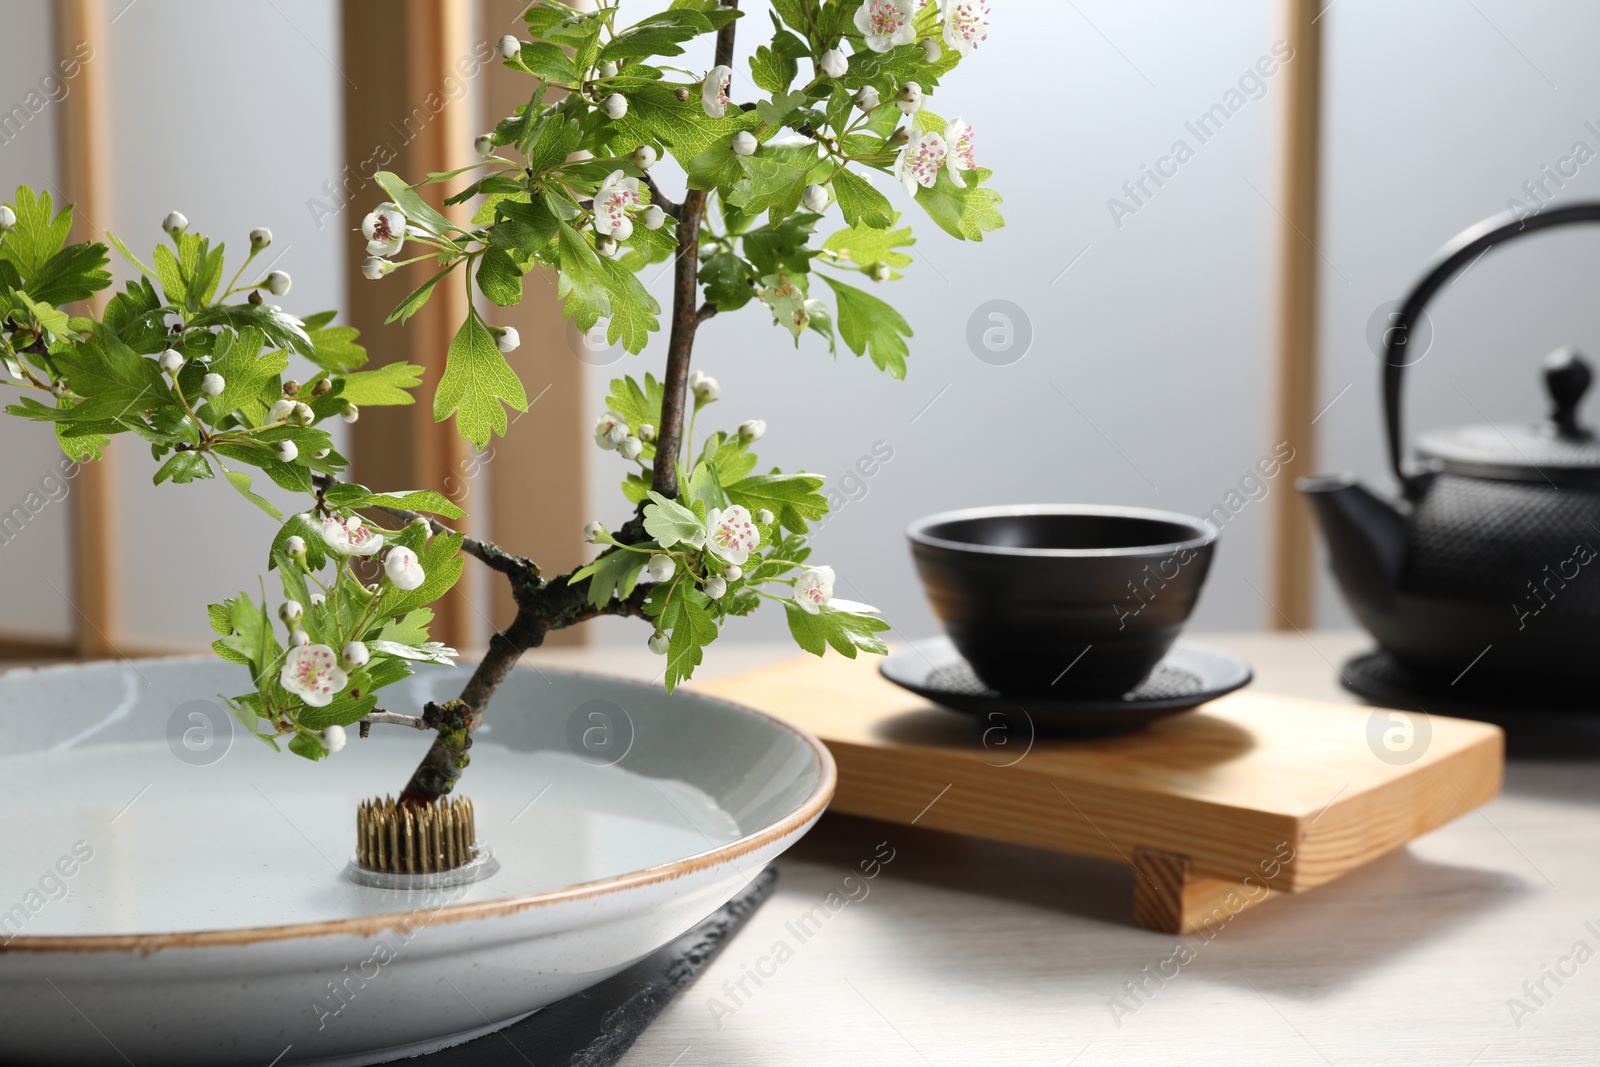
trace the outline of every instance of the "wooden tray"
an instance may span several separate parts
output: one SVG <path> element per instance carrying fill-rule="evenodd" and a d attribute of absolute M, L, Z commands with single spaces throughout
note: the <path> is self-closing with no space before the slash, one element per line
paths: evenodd
<path fill-rule="evenodd" d="M 1431 737 L 1423 754 L 1408 764 L 1380 760 L 1368 738 L 1372 717 L 1401 713 L 1241 691 L 1122 738 L 1079 740 L 1018 737 L 930 703 L 882 679 L 871 655 L 853 661 L 831 654 L 822 659 L 806 656 L 695 687 L 785 718 L 822 738 L 838 761 L 839 783 L 831 808 L 848 813 L 1125 862 L 1135 867 L 1133 915 L 1138 925 L 1176 934 L 1221 922 L 1279 892 L 1300 892 L 1322 884 L 1455 818 L 1498 795 L 1504 773 L 1504 736 L 1496 725 L 1428 716 Z"/>

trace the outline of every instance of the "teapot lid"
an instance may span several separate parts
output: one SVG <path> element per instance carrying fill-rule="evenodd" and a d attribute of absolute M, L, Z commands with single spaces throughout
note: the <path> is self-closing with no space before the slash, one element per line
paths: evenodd
<path fill-rule="evenodd" d="M 1551 417 L 1541 422 L 1475 425 L 1430 432 L 1421 436 L 1416 449 L 1431 470 L 1473 477 L 1558 484 L 1580 482 L 1600 483 L 1600 439 L 1577 422 L 1577 409 L 1593 378 L 1589 363 L 1572 347 L 1553 351 L 1544 361 L 1544 379 L 1552 404 Z"/>

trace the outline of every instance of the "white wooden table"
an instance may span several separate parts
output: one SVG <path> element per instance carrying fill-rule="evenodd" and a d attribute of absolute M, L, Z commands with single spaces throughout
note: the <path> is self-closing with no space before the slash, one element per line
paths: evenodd
<path fill-rule="evenodd" d="M 1466 1065 L 1600 1063 L 1600 760 L 1592 747 L 1554 759 L 1511 759 L 1503 797 L 1368 867 L 1306 894 L 1280 898 L 1237 916 L 1210 940 L 1150 933 L 1130 925 L 1130 867 L 832 814 L 781 861 L 778 889 L 703 975 L 667 1009 L 623 1061 L 630 1067 L 1015 1064 L 1087 1067 L 1104 1064 L 1335 1065 L 1351 1064 Z M 1345 701 L 1331 666 L 1368 643 L 1361 634 L 1203 636 L 1252 660 L 1263 690 Z M 536 660 L 651 677 L 660 661 L 641 650 L 542 651 Z M 709 651 L 705 677 L 742 670 L 793 652 L 776 646 L 726 646 Z M 859 863 L 891 852 L 894 858 L 871 880 L 860 879 Z"/>

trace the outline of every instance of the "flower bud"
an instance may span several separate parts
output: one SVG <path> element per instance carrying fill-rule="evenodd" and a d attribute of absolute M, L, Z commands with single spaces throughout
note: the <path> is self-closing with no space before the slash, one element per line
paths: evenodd
<path fill-rule="evenodd" d="M 419 588 L 425 580 L 425 573 L 415 553 L 411 549 L 399 546 L 390 549 L 384 560 L 384 569 L 386 577 L 401 591 L 410 591 Z"/>
<path fill-rule="evenodd" d="M 341 412 L 341 418 L 347 424 L 353 424 L 358 421 L 360 414 L 358 406 L 354 404 L 348 404 L 345 409 Z"/>
<path fill-rule="evenodd" d="M 331 453 L 331 449 L 327 448 L 317 450 L 313 454 L 313 458 L 321 460 L 327 458 Z"/>
<path fill-rule="evenodd" d="M 596 238 L 595 249 L 599 255 L 608 258 L 616 257 L 618 247 L 616 239 L 608 235 L 601 235 Z"/>
<path fill-rule="evenodd" d="M 280 606 L 279 613 L 280 619 L 286 624 L 291 624 L 301 619 L 304 613 L 303 606 L 296 600 L 287 600 Z"/>
<path fill-rule="evenodd" d="M 370 659 L 370 652 L 365 643 L 360 641 L 351 641 L 345 645 L 342 651 L 342 658 L 345 664 L 352 668 L 358 668 L 368 663 Z"/>
<path fill-rule="evenodd" d="M 271 245 L 273 238 L 270 229 L 263 227 L 250 230 L 249 239 L 252 249 L 259 251 Z"/>
<path fill-rule="evenodd" d="M 495 147 L 492 137 L 488 134 L 482 134 L 475 139 L 474 144 L 474 148 L 478 155 L 487 157 L 493 154 Z"/>
<path fill-rule="evenodd" d="M 739 435 L 745 442 L 753 442 L 760 439 L 766 433 L 767 425 L 763 420 L 753 419 L 741 423 L 738 428 Z"/>
<path fill-rule="evenodd" d="M 664 224 L 667 213 L 658 205 L 651 205 L 640 215 L 640 220 L 647 230 L 659 230 Z"/>
<path fill-rule="evenodd" d="M 700 371 L 696 371 L 691 375 L 689 385 L 698 403 L 709 403 L 718 399 L 720 395 L 720 386 L 716 380 Z"/>
<path fill-rule="evenodd" d="M 723 576 L 727 581 L 735 581 L 741 578 L 743 574 L 742 568 L 738 565 L 730 564 L 724 567 Z"/>
<path fill-rule="evenodd" d="M 178 211 L 172 211 L 163 220 L 162 227 L 168 234 L 174 237 L 185 232 L 188 226 L 188 219 Z"/>
<path fill-rule="evenodd" d="M 877 90 L 871 86 L 865 86 L 857 92 L 854 98 L 856 105 L 864 112 L 869 112 L 879 106 L 880 100 Z"/>
<path fill-rule="evenodd" d="M 614 61 L 606 61 L 599 69 L 599 77 L 603 79 L 608 79 L 616 76 L 619 69 L 618 64 Z"/>
<path fill-rule="evenodd" d="M 639 425 L 635 432 L 636 436 L 643 442 L 648 442 L 654 440 L 656 436 L 656 431 L 652 424 L 645 423 Z"/>
<path fill-rule="evenodd" d="M 619 120 L 626 115 L 628 108 L 627 100 L 621 93 L 613 93 L 604 98 L 601 107 L 609 118 L 613 120 Z"/>
<path fill-rule="evenodd" d="M 344 727 L 337 724 L 326 726 L 319 734 L 319 741 L 322 748 L 330 755 L 334 754 L 341 750 L 347 744 L 347 734 Z"/>
<path fill-rule="evenodd" d="M 202 379 L 200 388 L 205 395 L 213 397 L 218 396 L 224 391 L 226 384 L 223 376 L 214 372 L 205 374 Z"/>
<path fill-rule="evenodd" d="M 658 632 L 652 635 L 647 641 L 647 645 L 651 652 L 658 655 L 667 655 L 670 645 L 670 639 L 667 634 Z"/>
<path fill-rule="evenodd" d="M 270 410 L 267 421 L 269 423 L 278 423 L 287 421 L 293 412 L 296 402 L 288 399 L 282 399 L 274 403 Z"/>
<path fill-rule="evenodd" d="M 737 155 L 744 157 L 752 156 L 757 150 L 759 143 L 753 134 L 746 130 L 742 130 L 734 135 L 731 144 L 732 151 Z"/>
<path fill-rule="evenodd" d="M 919 44 L 928 63 L 937 63 L 942 57 L 943 50 L 939 41 L 934 38 L 924 38 Z"/>
<path fill-rule="evenodd" d="M 658 153 L 652 145 L 645 144 L 636 149 L 632 156 L 633 163 L 642 170 L 649 170 L 658 160 Z"/>
<path fill-rule="evenodd" d="M 685 87 L 680 87 L 675 90 L 674 96 L 680 102 L 686 102 L 690 97 L 690 90 Z"/>
<path fill-rule="evenodd" d="M 497 330 L 496 342 L 498 350 L 503 354 L 509 353 L 517 349 L 520 344 L 520 333 L 515 327 L 504 327 Z"/>
<path fill-rule="evenodd" d="M 615 450 L 629 435 L 628 426 L 620 417 L 611 412 L 607 412 L 598 419 L 594 429 L 594 438 L 597 445 L 606 450 Z"/>
<path fill-rule="evenodd" d="M 847 70 L 847 60 L 841 51 L 835 48 L 825 51 L 820 58 L 818 65 L 822 72 L 831 78 L 837 79 L 843 77 Z"/>
<path fill-rule="evenodd" d="M 655 582 L 663 582 L 671 579 L 676 570 L 676 563 L 671 557 L 664 554 L 655 554 L 650 557 L 644 568 L 644 574 L 648 580 Z"/>
<path fill-rule="evenodd" d="M 811 184 L 806 186 L 802 194 L 802 202 L 808 210 L 820 214 L 824 212 L 830 203 L 830 196 L 825 186 L 818 184 Z"/>
<path fill-rule="evenodd" d="M 499 54 L 506 60 L 519 58 L 522 43 L 516 36 L 508 34 L 499 39 L 498 46 Z"/>
<path fill-rule="evenodd" d="M 298 559 L 304 558 L 307 553 L 307 545 L 304 539 L 298 535 L 292 535 L 284 541 L 284 549 L 291 558 Z"/>
<path fill-rule="evenodd" d="M 53 381 L 50 387 L 51 394 L 58 399 L 64 396 L 67 392 L 67 386 L 65 381 Z"/>
<path fill-rule="evenodd" d="M 918 83 L 909 81 L 902 85 L 897 98 L 897 105 L 903 113 L 909 115 L 914 114 L 923 107 L 924 100 L 923 93 Z"/>
<path fill-rule="evenodd" d="M 876 282 L 884 282 L 890 280 L 892 273 L 891 268 L 885 263 L 880 262 L 873 265 L 870 269 L 870 277 Z"/>
<path fill-rule="evenodd" d="M 369 280 L 378 280 L 384 277 L 393 268 L 393 264 L 376 256 L 370 256 L 362 262 L 361 271 L 364 277 Z"/>
<path fill-rule="evenodd" d="M 702 591 L 713 600 L 720 599 L 727 591 L 726 581 L 720 577 L 710 577 L 705 580 Z"/>
<path fill-rule="evenodd" d="M 311 594 L 310 601 L 311 606 L 315 607 L 319 607 L 324 605 L 326 601 L 326 596 L 322 593 L 318 592 Z"/>
<path fill-rule="evenodd" d="M 309 643 L 309 638 L 307 634 L 304 630 L 296 629 L 289 634 L 288 640 L 288 644 L 290 648 L 304 646 Z"/>
<path fill-rule="evenodd" d="M 11 207 L 4 205 L 0 205 L 0 233 L 8 231 L 15 226 L 17 219 L 14 211 Z"/>
<path fill-rule="evenodd" d="M 293 397 L 298 395 L 302 388 L 301 382 L 290 378 L 283 383 L 283 394 L 287 397 Z"/>
<path fill-rule="evenodd" d="M 631 435 L 624 438 L 617 446 L 618 453 L 626 460 L 634 460 L 642 454 L 643 445 L 639 438 Z"/>
<path fill-rule="evenodd" d="M 266 289 L 274 295 L 279 296 L 287 295 L 291 286 L 291 278 L 288 273 L 280 270 L 275 270 L 268 273 L 263 283 Z"/>
<path fill-rule="evenodd" d="M 176 374 L 183 366 L 185 362 L 183 355 L 174 349 L 168 348 L 159 355 L 158 363 L 162 370 L 169 374 Z"/>
<path fill-rule="evenodd" d="M 902 147 L 909 142 L 909 132 L 903 127 L 899 127 L 885 140 L 885 149 L 893 149 Z"/>
<path fill-rule="evenodd" d="M 328 378 L 321 378 L 316 382 L 312 388 L 312 393 L 313 397 L 320 397 L 325 395 L 332 390 L 332 381 Z"/>
<path fill-rule="evenodd" d="M 768 509 L 763 508 L 758 510 L 756 517 L 757 524 L 771 526 L 775 519 L 773 512 Z"/>
<path fill-rule="evenodd" d="M 302 402 L 296 402 L 288 420 L 299 426 L 309 426 L 315 419 L 315 414 L 309 406 Z"/>
<path fill-rule="evenodd" d="M 292 463 L 298 458 L 298 447 L 294 441 L 285 439 L 274 443 L 273 448 L 279 462 Z"/>
<path fill-rule="evenodd" d="M 591 521 L 584 526 L 583 533 L 586 542 L 595 544 L 604 543 L 608 535 L 604 525 L 597 521 Z"/>

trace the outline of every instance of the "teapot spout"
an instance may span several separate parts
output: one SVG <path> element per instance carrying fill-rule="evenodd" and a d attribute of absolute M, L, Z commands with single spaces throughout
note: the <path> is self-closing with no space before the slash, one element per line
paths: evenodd
<path fill-rule="evenodd" d="M 1307 497 L 1320 523 L 1329 551 L 1332 569 L 1352 605 L 1381 608 L 1393 598 L 1406 562 L 1408 541 L 1405 516 L 1396 505 L 1370 491 L 1349 474 L 1301 478 L 1296 487 Z"/>

